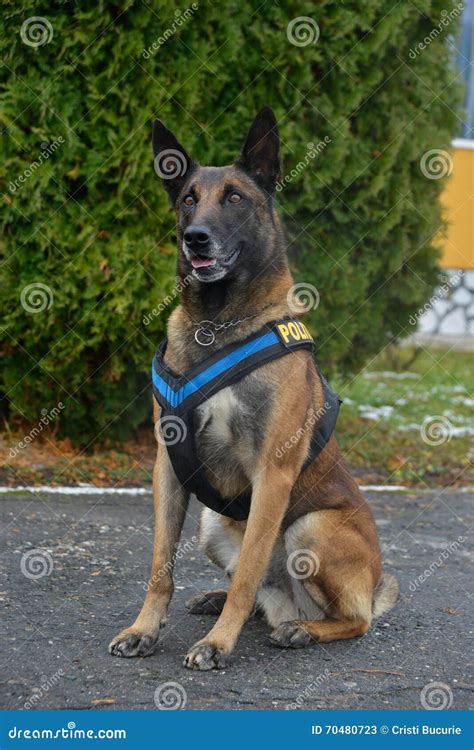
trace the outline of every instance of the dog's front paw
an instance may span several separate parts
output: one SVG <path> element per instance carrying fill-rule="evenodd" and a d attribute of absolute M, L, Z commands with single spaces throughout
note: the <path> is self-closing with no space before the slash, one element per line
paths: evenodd
<path fill-rule="evenodd" d="M 195 669 L 203 671 L 214 669 L 223 669 L 228 663 L 227 659 L 228 655 L 219 647 L 211 643 L 196 643 L 190 650 L 186 656 L 184 662 L 184 666 L 190 669 Z"/>
<path fill-rule="evenodd" d="M 294 620 L 281 623 L 270 635 L 271 641 L 276 645 L 282 648 L 301 648 L 312 644 L 317 641 L 307 632 L 299 621 Z"/>
<path fill-rule="evenodd" d="M 157 637 L 149 634 L 142 633 L 131 628 L 127 628 L 119 633 L 110 643 L 108 649 L 110 654 L 121 657 L 144 657 L 152 655 L 155 649 L 157 642 Z"/>

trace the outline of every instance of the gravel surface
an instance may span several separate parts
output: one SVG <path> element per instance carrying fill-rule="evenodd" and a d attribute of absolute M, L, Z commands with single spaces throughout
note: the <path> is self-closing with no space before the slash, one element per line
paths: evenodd
<path fill-rule="evenodd" d="M 215 618 L 186 614 L 185 601 L 195 593 L 226 585 L 226 580 L 194 544 L 199 507 L 192 503 L 182 539 L 186 551 L 177 564 L 169 621 L 154 655 L 145 659 L 118 659 L 107 654 L 107 645 L 116 632 L 132 622 L 141 606 L 152 553 L 152 500 L 150 496 L 80 495 L 0 495 L 2 549 L 0 573 L 0 597 L 3 604 L 0 707 L 4 708 L 155 709 L 154 692 L 166 682 L 180 683 L 176 689 L 190 709 L 282 709 L 297 705 L 307 709 L 422 709 L 424 701 L 443 701 L 454 710 L 472 706 L 472 617 L 469 612 L 472 587 L 469 545 L 473 514 L 472 493 L 442 489 L 423 493 L 368 493 L 381 536 L 386 569 L 397 574 L 401 584 L 401 596 L 395 608 L 376 622 L 364 638 L 294 650 L 279 650 L 268 641 L 269 627 L 260 619 L 252 618 L 244 628 L 231 664 L 224 672 L 198 672 L 186 670 L 181 663 L 189 646 L 206 634 Z M 438 689 L 430 684 L 443 683 Z"/>

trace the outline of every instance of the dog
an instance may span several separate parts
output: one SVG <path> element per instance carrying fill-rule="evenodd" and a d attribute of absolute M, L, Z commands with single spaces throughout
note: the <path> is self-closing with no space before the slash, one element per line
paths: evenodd
<path fill-rule="evenodd" d="M 243 626 L 257 608 L 271 627 L 271 642 L 281 648 L 300 648 L 312 644 L 363 636 L 374 618 L 391 609 L 398 597 L 398 584 L 393 576 L 382 572 L 380 547 L 373 516 L 342 456 L 333 433 L 325 437 L 325 445 L 310 464 L 312 425 L 324 411 L 325 385 L 308 348 L 295 349 L 250 370 L 195 406 L 192 429 L 204 487 L 230 503 L 248 493 L 247 518 L 235 518 L 207 506 L 202 510 L 199 540 L 208 557 L 230 576 L 230 588 L 202 593 L 188 601 L 189 612 L 219 616 L 209 633 L 190 649 L 183 664 L 190 669 L 207 670 L 226 666 Z M 274 112 L 267 106 L 254 118 L 240 155 L 232 166 L 202 167 L 193 160 L 171 132 L 158 119 L 153 126 L 154 163 L 176 211 L 178 252 L 177 269 L 181 287 L 180 304 L 169 317 L 162 372 L 183 378 L 229 349 L 234 351 L 276 320 L 300 342 L 307 328 L 284 322 L 296 314 L 290 298 L 293 285 L 281 225 L 273 201 L 281 170 L 279 136 Z M 190 495 L 186 482 L 180 481 L 181 465 L 179 458 L 172 463 L 169 447 L 158 429 L 157 459 L 154 471 L 155 532 L 151 576 L 143 608 L 133 624 L 119 633 L 109 645 L 110 653 L 121 657 L 148 656 L 154 651 L 173 591 L 172 569 Z M 160 425 L 160 405 L 154 397 L 154 420 Z"/>

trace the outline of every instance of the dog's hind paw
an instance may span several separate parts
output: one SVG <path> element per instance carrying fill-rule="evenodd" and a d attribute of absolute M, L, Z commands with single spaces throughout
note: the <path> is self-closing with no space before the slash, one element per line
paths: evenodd
<path fill-rule="evenodd" d="M 311 636 L 303 627 L 299 621 L 294 620 L 281 623 L 271 634 L 270 638 L 273 644 L 283 648 L 302 648 L 315 643 L 316 639 Z"/>
<path fill-rule="evenodd" d="M 227 664 L 227 655 L 221 649 L 214 645 L 209 643 L 196 643 L 190 650 L 186 656 L 184 662 L 184 666 L 190 669 L 194 669 L 203 671 L 207 671 L 213 669 L 223 669 Z"/>
<path fill-rule="evenodd" d="M 215 590 L 194 596 L 186 602 L 186 608 L 190 614 L 204 614 L 219 615 L 222 611 L 226 601 L 227 593 L 225 590 Z"/>
<path fill-rule="evenodd" d="M 155 649 L 157 642 L 157 638 L 151 635 L 137 632 L 130 629 L 126 629 L 117 635 L 110 643 L 108 649 L 110 654 L 121 657 L 142 657 L 151 656 Z"/>

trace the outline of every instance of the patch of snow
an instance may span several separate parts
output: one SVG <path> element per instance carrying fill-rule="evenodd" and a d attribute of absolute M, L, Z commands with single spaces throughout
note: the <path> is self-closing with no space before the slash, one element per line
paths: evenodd
<path fill-rule="evenodd" d="M 470 407 L 474 407 L 474 399 L 466 397 L 461 396 L 457 396 L 452 399 L 451 398 L 452 403 L 457 403 Z"/>
<path fill-rule="evenodd" d="M 447 429 L 447 438 L 458 437 L 474 436 L 474 427 L 468 426 L 460 426 L 456 427 L 452 425 Z M 402 432 L 411 431 L 422 431 L 422 425 L 415 423 L 410 423 L 406 425 L 401 425 L 397 428 Z M 435 422 L 439 420 L 439 417 L 425 417 L 425 423 L 429 425 L 430 421 Z"/>
<path fill-rule="evenodd" d="M 451 436 L 455 437 L 474 436 L 474 427 L 468 427 L 470 426 L 466 427 L 453 427 L 450 432 L 451 432 Z"/>
<path fill-rule="evenodd" d="M 91 485 L 83 485 L 79 486 L 60 486 L 56 487 L 44 486 L 20 486 L 16 487 L 0 486 L 0 494 L 9 493 L 23 493 L 27 492 L 32 493 L 54 494 L 69 495 L 99 495 L 106 494 L 111 495 L 115 494 L 120 495 L 147 495 L 152 494 L 152 490 L 147 488 L 134 487 L 128 488 L 116 487 L 99 487 Z"/>
<path fill-rule="evenodd" d="M 359 412 L 361 417 L 368 420 L 377 421 L 381 419 L 387 419 L 391 415 L 394 410 L 393 406 L 386 405 L 378 406 L 379 407 L 368 405 L 359 405 Z"/>
<path fill-rule="evenodd" d="M 363 375 L 364 379 L 376 379 L 382 377 L 398 379 L 418 379 L 421 377 L 417 373 L 409 372 L 402 372 L 402 373 L 391 371 L 373 371 L 369 372 L 365 372 Z"/>
<path fill-rule="evenodd" d="M 421 425 L 420 425 L 416 423 L 409 423 L 405 425 L 401 425 L 397 428 L 401 431 L 418 431 L 421 429 Z"/>
<path fill-rule="evenodd" d="M 393 492 L 406 491 L 409 489 L 405 486 L 401 485 L 360 485 L 359 488 L 362 491 L 369 492 Z"/>

